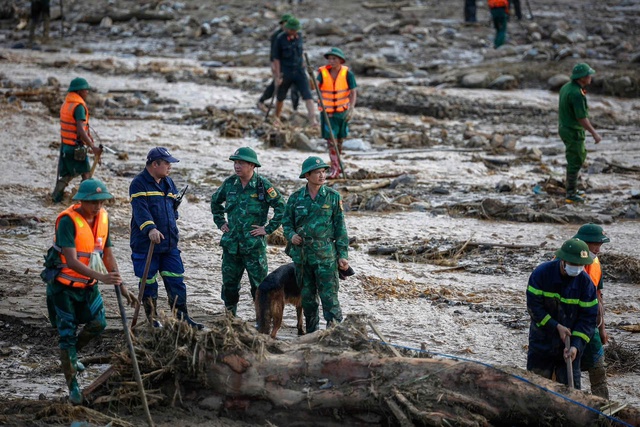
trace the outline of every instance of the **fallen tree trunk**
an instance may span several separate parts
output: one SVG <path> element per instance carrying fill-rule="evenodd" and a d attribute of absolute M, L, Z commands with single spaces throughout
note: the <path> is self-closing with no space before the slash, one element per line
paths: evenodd
<path fill-rule="evenodd" d="M 164 329 L 148 329 L 149 337 L 138 336 L 141 367 L 149 388 L 162 389 L 174 402 L 181 401 L 187 390 L 198 393 L 196 398 L 214 411 L 224 410 L 226 416 L 250 417 L 257 422 L 293 425 L 327 425 L 331 426 L 370 425 L 486 426 L 493 425 L 569 426 L 599 425 L 602 414 L 587 408 L 603 406 L 606 400 L 579 392 L 515 368 L 496 368 L 477 362 L 432 357 L 424 353 L 401 349 L 403 357 L 393 357 L 388 347 L 370 339 L 366 331 L 366 317 L 350 316 L 337 327 L 307 335 L 289 342 L 277 341 L 260 334 L 239 319 L 218 316 L 209 332 L 199 333 L 171 319 L 164 319 Z M 134 401 L 137 396 L 129 391 L 134 385 L 128 378 L 130 367 L 126 352 L 122 352 L 116 371 L 125 377 L 113 382 L 120 390 L 111 390 L 111 397 L 97 400 L 113 402 L 118 395 Z M 616 415 L 632 426 L 640 425 L 640 413 L 634 408 L 625 407 Z M 575 402 L 565 399 L 560 393 L 565 394 Z"/>

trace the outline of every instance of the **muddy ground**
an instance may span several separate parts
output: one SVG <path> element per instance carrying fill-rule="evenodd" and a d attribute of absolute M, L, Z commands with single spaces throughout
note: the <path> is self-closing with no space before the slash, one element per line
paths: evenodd
<path fill-rule="evenodd" d="M 29 2 L 15 2 L 15 16 L 0 21 L 0 111 L 3 172 L 0 176 L 0 397 L 5 414 L 15 414 L 16 399 L 64 401 L 66 392 L 56 355 L 56 333 L 47 326 L 43 287 L 39 279 L 42 257 L 50 244 L 55 219 L 80 181 L 73 182 L 63 206 L 50 203 L 59 147 L 57 113 L 70 79 L 83 75 L 96 89 L 90 98 L 91 122 L 99 141 L 118 151 L 118 155 L 105 154 L 96 174 L 117 197 L 109 207 L 118 261 L 129 286 L 135 286 L 128 244 L 130 210 L 127 198 L 130 179 L 143 168 L 145 155 L 154 146 L 167 146 L 181 161 L 171 173 L 178 186 L 190 185 L 179 223 L 192 313 L 202 322 L 224 310 L 220 298 L 220 233 L 212 224 L 208 198 L 233 169 L 227 158 L 238 146 L 253 146 L 264 166 L 259 170 L 288 195 L 304 184 L 297 178 L 301 162 L 313 152 L 325 156 L 325 145 L 300 113 L 294 113 L 287 102 L 283 127 L 274 128 L 254 105 L 269 78 L 266 40 L 280 14 L 291 11 L 303 19 L 306 47 L 314 67 L 323 64 L 321 55 L 330 45 L 342 46 L 359 81 L 359 99 L 344 159 L 348 177 L 333 184 L 344 196 L 351 245 L 350 262 L 358 274 L 342 283 L 340 298 L 344 313 L 367 313 L 392 343 L 508 366 L 525 368 L 528 320 L 524 293 L 529 273 L 587 221 L 602 223 L 612 242 L 603 246 L 607 326 L 614 341 L 635 353 L 640 349 L 639 335 L 626 331 L 640 322 L 639 224 L 640 121 L 640 1 L 530 1 L 534 20 L 511 18 L 508 45 L 494 51 L 488 9 L 478 1 L 478 25 L 464 25 L 462 5 L 455 2 L 417 1 L 391 2 L 377 9 L 374 2 L 305 2 L 290 7 L 283 2 L 109 1 L 91 1 L 65 1 L 64 39 L 60 39 L 60 20 L 52 21 L 52 39 L 29 48 L 23 18 Z M 597 71 L 589 96 L 592 121 L 605 138 L 597 147 L 587 138 L 588 158 L 582 181 L 589 202 L 583 206 L 565 205 L 563 195 L 564 148 L 556 133 L 557 85 L 566 80 L 574 63 L 587 60 Z M 173 409 L 158 404 L 151 408 L 158 424 L 223 425 L 234 422 L 189 400 Z M 631 369 L 611 369 L 608 377 L 613 400 L 640 407 L 639 369 L 630 360 Z M 105 355 L 122 341 L 113 291 L 103 288 L 110 330 L 81 356 Z M 289 307 L 278 339 L 295 340 L 295 312 Z M 282 246 L 273 243 L 268 250 L 270 270 L 289 261 Z M 255 320 L 245 279 L 238 315 L 250 322 Z M 80 382 L 86 388 L 107 366 L 92 363 Z M 139 409 L 119 416 L 144 424 Z"/>

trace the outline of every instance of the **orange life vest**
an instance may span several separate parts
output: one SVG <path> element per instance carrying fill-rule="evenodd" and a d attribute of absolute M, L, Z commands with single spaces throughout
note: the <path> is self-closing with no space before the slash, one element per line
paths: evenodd
<path fill-rule="evenodd" d="M 89 264 L 91 253 L 95 251 L 102 254 L 105 246 L 109 231 L 108 222 L 108 214 L 103 207 L 94 220 L 94 225 L 93 229 L 90 228 L 85 218 L 76 211 L 81 204 L 75 204 L 64 211 L 57 217 L 56 224 L 56 232 L 60 221 L 63 216 L 67 215 L 72 219 L 75 226 L 75 242 L 77 258 L 80 262 L 88 266 Z M 76 288 L 83 288 L 94 285 L 96 281 L 73 270 L 68 267 L 66 258 L 63 254 L 61 248 L 57 246 L 54 238 L 54 248 L 59 251 L 62 264 L 62 268 L 55 280 L 61 283 Z"/>
<path fill-rule="evenodd" d="M 509 7 L 509 5 L 508 0 L 488 0 L 489 9 L 490 8 L 497 8 L 504 7 L 508 9 Z"/>
<path fill-rule="evenodd" d="M 61 137 L 62 143 L 69 145 L 76 145 L 76 141 L 80 141 L 77 132 L 77 123 L 74 117 L 74 111 L 78 105 L 82 105 L 85 109 L 86 115 L 86 119 L 84 127 L 85 132 L 89 135 L 89 110 L 83 98 L 77 92 L 71 92 L 67 94 L 65 101 L 60 110 Z"/>
<path fill-rule="evenodd" d="M 349 107 L 349 99 L 350 91 L 347 80 L 348 67 L 343 65 L 339 72 L 336 80 L 334 82 L 329 69 L 325 66 L 319 68 L 322 78 L 322 83 L 319 88 L 326 111 L 329 114 L 346 111 Z M 320 103 L 319 104 L 319 110 L 322 110 Z"/>
<path fill-rule="evenodd" d="M 599 260 L 596 256 L 592 264 L 585 266 L 585 270 L 591 278 L 594 284 L 597 288 L 599 284 L 602 277 L 601 265 Z"/>

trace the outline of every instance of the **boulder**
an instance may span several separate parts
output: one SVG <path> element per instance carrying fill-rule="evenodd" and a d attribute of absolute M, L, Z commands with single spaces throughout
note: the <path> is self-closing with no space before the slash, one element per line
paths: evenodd
<path fill-rule="evenodd" d="M 564 74 L 557 74 L 553 76 L 552 76 L 547 82 L 549 89 L 553 91 L 559 91 L 559 90 L 562 86 L 570 81 L 570 77 Z"/>
<path fill-rule="evenodd" d="M 552 42 L 560 44 L 568 44 L 572 43 L 572 41 L 569 36 L 566 32 L 560 29 L 556 29 L 551 35 L 551 38 Z"/>
<path fill-rule="evenodd" d="M 518 83 L 517 78 L 511 75 L 506 74 L 500 76 L 494 80 L 489 84 L 489 88 L 493 89 L 502 90 L 512 90 L 518 88 Z"/>
<path fill-rule="evenodd" d="M 473 73 L 463 76 L 461 80 L 460 85 L 465 88 L 485 88 L 487 84 L 489 78 L 489 74 L 485 72 L 476 72 L 478 73 Z"/>

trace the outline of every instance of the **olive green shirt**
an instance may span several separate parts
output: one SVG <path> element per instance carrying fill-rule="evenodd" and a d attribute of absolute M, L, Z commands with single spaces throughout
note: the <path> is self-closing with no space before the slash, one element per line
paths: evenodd
<path fill-rule="evenodd" d="M 264 226 L 267 234 L 271 234 L 280 226 L 285 209 L 285 203 L 279 191 L 274 188 L 268 179 L 254 173 L 247 185 L 243 188 L 239 177 L 235 175 L 227 178 L 212 196 L 211 201 L 211 210 L 214 222 L 219 229 L 227 222 L 230 230 L 222 235 L 220 245 L 231 253 L 235 254 L 252 250 L 266 248 L 266 239 L 262 236 L 253 236 L 249 233 L 256 228 L 252 225 Z M 268 213 L 269 207 L 273 207 L 273 217 L 268 222 Z M 264 193 L 259 190 L 259 180 L 263 183 Z"/>
<path fill-rule="evenodd" d="M 585 92 L 574 79 L 564 85 L 560 90 L 559 99 L 559 128 L 577 130 L 583 130 L 583 126 L 579 123 L 578 119 L 584 119 L 589 117 L 588 107 Z"/>

